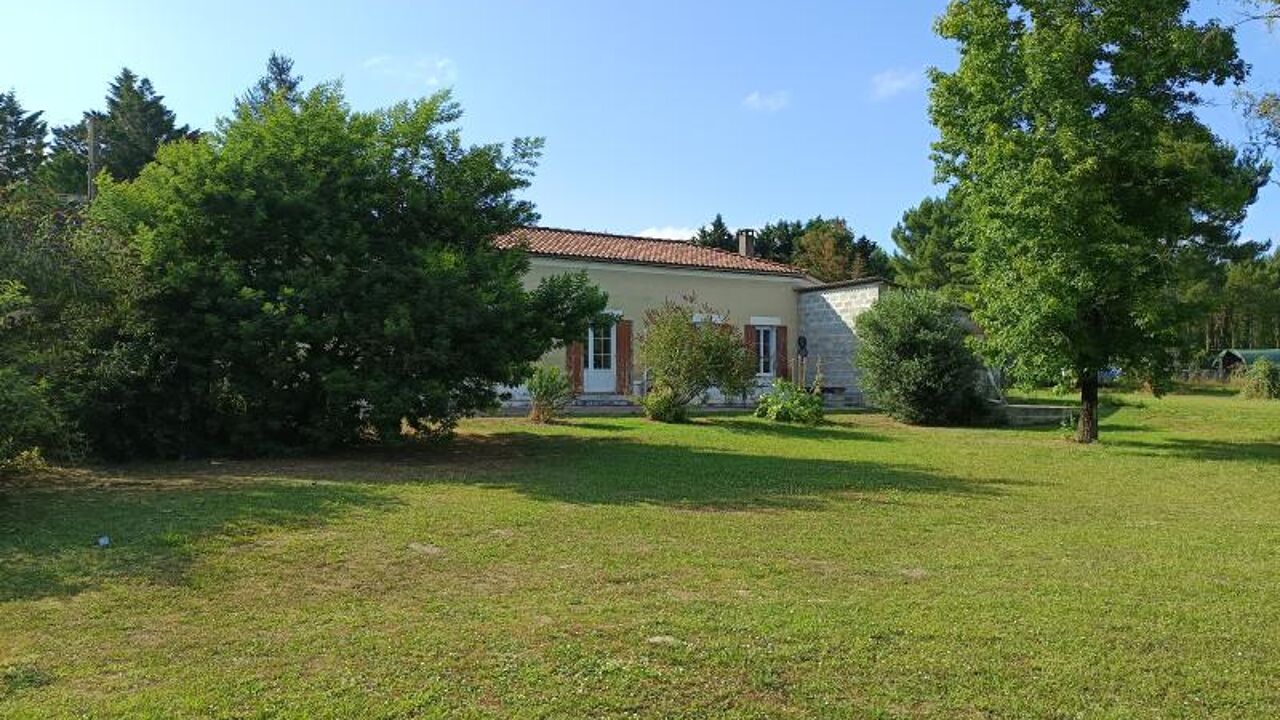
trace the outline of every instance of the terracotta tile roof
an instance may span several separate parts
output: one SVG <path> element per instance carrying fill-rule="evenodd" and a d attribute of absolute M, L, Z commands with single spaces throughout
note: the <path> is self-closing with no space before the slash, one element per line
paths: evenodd
<path fill-rule="evenodd" d="M 802 271 L 795 267 L 771 260 L 743 256 L 735 252 L 698 246 L 689 242 L 542 227 L 524 227 L 495 239 L 495 246 L 506 248 L 524 245 L 530 255 L 609 262 L 692 268 L 707 270 L 802 277 Z"/>

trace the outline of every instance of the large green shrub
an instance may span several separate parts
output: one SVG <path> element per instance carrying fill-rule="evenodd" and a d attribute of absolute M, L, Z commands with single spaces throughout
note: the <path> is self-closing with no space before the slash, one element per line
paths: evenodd
<path fill-rule="evenodd" d="M 1264 357 L 1256 359 L 1243 375 L 1243 396 L 1252 399 L 1280 399 L 1280 366 Z"/>
<path fill-rule="evenodd" d="M 38 459 L 44 454 L 64 455 L 71 446 L 72 434 L 50 398 L 47 383 L 38 379 L 29 359 L 28 337 L 34 322 L 34 307 L 24 285 L 12 279 L 0 279 L 0 474 L 20 469 L 32 459 Z"/>
<path fill-rule="evenodd" d="M 860 344 L 856 362 L 861 371 L 862 385 L 873 403 L 900 421 L 915 424 L 952 424 L 970 421 L 981 411 L 982 402 L 974 384 L 981 365 L 966 343 L 969 334 L 952 303 L 936 292 L 919 290 L 894 290 L 885 294 L 856 321 Z"/>
<path fill-rule="evenodd" d="M 535 368 L 526 386 L 531 402 L 529 419 L 538 423 L 550 422 L 560 415 L 565 407 L 571 403 L 575 396 L 571 381 L 560 368 L 541 365 Z"/>
<path fill-rule="evenodd" d="M 589 324 L 605 306 L 605 296 L 581 274 L 548 277 L 532 290 L 522 284 L 529 265 L 523 251 L 496 249 L 491 238 L 537 219 L 531 205 L 516 195 L 527 186 L 541 143 L 520 139 L 508 147 L 463 145 L 456 125 L 462 111 L 447 93 L 373 112 L 352 112 L 337 85 L 322 85 L 294 103 L 275 98 L 252 110 L 243 109 L 200 141 L 166 145 L 134 182 L 103 182 L 88 221 L 88 235 L 134 251 L 140 276 L 136 315 L 114 336 L 100 338 L 109 351 L 94 363 L 105 381 L 88 396 L 96 418 L 117 417 L 110 425 L 94 422 L 96 440 L 120 454 L 252 454 L 398 439 L 405 425 L 416 435 L 448 433 L 459 418 L 496 403 L 495 387 L 523 383 L 531 363 L 564 339 L 585 336 Z"/>
<path fill-rule="evenodd" d="M 697 303 L 695 298 L 689 297 L 680 302 L 668 300 L 662 306 L 646 312 L 644 329 L 637 345 L 639 360 L 646 369 L 652 382 L 651 396 L 657 394 L 651 401 L 647 396 L 643 404 L 650 419 L 670 422 L 684 420 L 686 406 L 715 387 L 726 397 L 744 395 L 754 382 L 755 371 L 742 337 L 715 309 Z"/>
<path fill-rule="evenodd" d="M 814 425 L 821 423 L 824 417 L 823 399 L 820 388 L 807 389 L 786 379 L 778 379 L 771 388 L 759 397 L 755 413 L 757 417 L 766 418 L 779 422 L 790 422 Z"/>
<path fill-rule="evenodd" d="M 0 368 L 0 474 L 22 469 L 45 454 L 61 457 L 67 456 L 78 444 L 74 433 L 50 400 L 46 386 L 11 368 Z"/>

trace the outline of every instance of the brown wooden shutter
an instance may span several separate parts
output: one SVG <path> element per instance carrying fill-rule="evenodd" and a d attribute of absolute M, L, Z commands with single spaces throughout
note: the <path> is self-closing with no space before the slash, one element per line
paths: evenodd
<path fill-rule="evenodd" d="M 758 362 L 756 329 L 755 325 L 747 324 L 744 327 L 744 343 L 752 363 L 752 367 L 758 369 Z"/>
<path fill-rule="evenodd" d="M 632 356 L 632 321 L 623 319 L 616 322 L 616 381 L 615 392 L 622 395 L 630 395 Z"/>
<path fill-rule="evenodd" d="M 571 383 L 574 392 L 580 394 L 583 390 L 583 377 L 584 347 L 583 343 L 575 342 L 566 346 L 566 371 Z"/>
<path fill-rule="evenodd" d="M 775 377 L 790 379 L 789 368 L 789 352 L 787 330 L 786 326 L 777 326 L 775 330 Z"/>

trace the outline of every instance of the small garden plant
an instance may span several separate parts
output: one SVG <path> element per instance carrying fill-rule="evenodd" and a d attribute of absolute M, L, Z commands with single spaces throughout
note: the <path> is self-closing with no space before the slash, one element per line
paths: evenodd
<path fill-rule="evenodd" d="M 815 385 L 811 390 L 785 379 L 778 379 L 774 385 L 759 398 L 755 412 L 755 416 L 781 422 L 814 425 L 821 423 L 824 417 L 823 400 L 820 385 Z"/>
<path fill-rule="evenodd" d="M 529 420 L 538 423 L 548 423 L 562 415 L 563 411 L 576 397 L 570 380 L 560 368 L 551 366 L 537 366 L 526 386 L 531 398 Z"/>
<path fill-rule="evenodd" d="M 661 385 L 655 387 L 641 399 L 641 404 L 647 417 L 652 420 L 669 423 L 685 422 L 688 418 L 688 403 L 680 401 L 670 388 Z"/>
<path fill-rule="evenodd" d="M 651 390 L 642 401 L 647 417 L 663 422 L 680 422 L 686 418 L 688 405 L 714 387 L 727 397 L 744 395 L 754 382 L 755 371 L 741 335 L 715 309 L 699 304 L 692 295 L 681 302 L 669 301 L 645 313 L 645 328 L 637 346 L 639 358 L 652 380 Z"/>

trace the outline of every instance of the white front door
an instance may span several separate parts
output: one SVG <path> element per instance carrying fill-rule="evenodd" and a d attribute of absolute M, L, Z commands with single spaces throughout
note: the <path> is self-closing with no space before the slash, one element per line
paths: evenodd
<path fill-rule="evenodd" d="M 587 393 L 613 393 L 616 388 L 616 323 L 606 327 L 593 327 L 589 329 L 584 349 L 583 391 Z"/>

